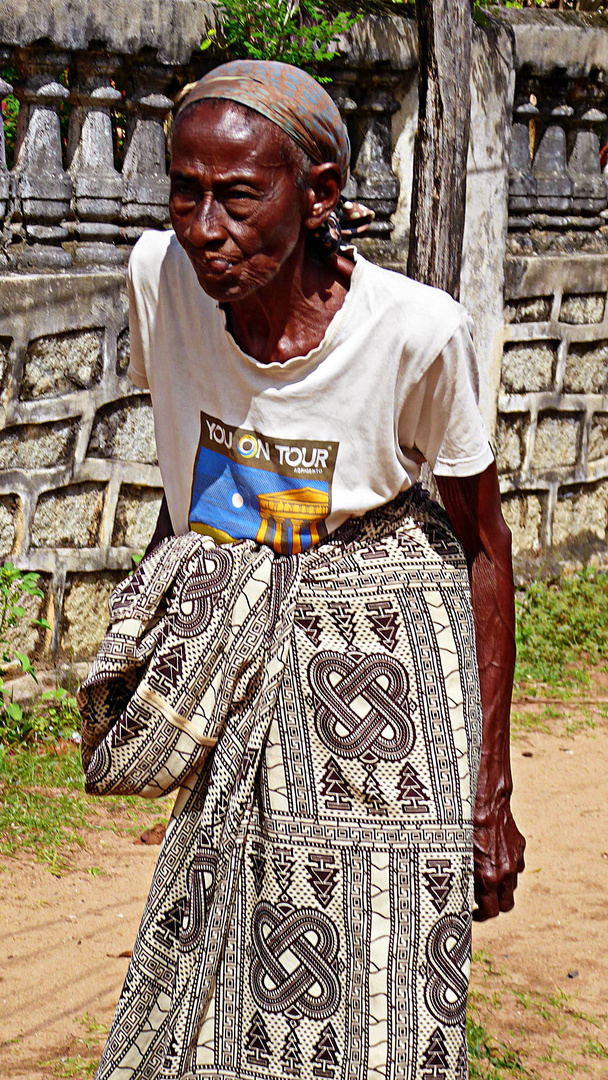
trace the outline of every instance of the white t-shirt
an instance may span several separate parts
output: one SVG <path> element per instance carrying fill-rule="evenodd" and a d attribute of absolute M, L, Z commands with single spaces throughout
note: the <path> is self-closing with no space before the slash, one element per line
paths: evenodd
<path fill-rule="evenodd" d="M 425 458 L 438 475 L 468 476 L 482 472 L 494 459 L 477 405 L 478 377 L 467 312 L 447 294 L 371 264 L 357 253 L 348 293 L 317 348 L 283 363 L 262 364 L 243 352 L 228 332 L 223 311 L 201 288 L 190 262 L 172 232 L 147 231 L 136 244 L 129 265 L 131 380 L 140 388 L 150 388 L 160 468 L 175 534 L 191 529 L 212 535 L 220 542 L 250 537 L 284 552 L 303 550 L 348 519 L 389 501 L 416 481 Z"/>

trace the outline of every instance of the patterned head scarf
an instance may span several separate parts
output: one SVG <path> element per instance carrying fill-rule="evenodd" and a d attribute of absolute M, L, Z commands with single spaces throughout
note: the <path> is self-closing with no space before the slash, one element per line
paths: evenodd
<path fill-rule="evenodd" d="M 315 163 L 335 162 L 339 167 L 341 175 L 341 187 L 345 186 L 349 173 L 350 147 L 348 135 L 338 109 L 328 93 L 309 74 L 291 65 L 275 61 L 237 60 L 218 66 L 197 82 L 181 103 L 177 115 L 193 103 L 210 98 L 229 100 L 253 109 L 274 123 L 299 145 Z"/>

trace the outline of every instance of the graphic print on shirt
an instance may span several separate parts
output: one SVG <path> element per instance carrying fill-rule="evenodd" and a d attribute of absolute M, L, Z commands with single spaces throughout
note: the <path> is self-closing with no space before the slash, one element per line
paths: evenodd
<path fill-rule="evenodd" d="M 326 520 L 331 510 L 331 488 L 339 443 L 304 440 L 272 439 L 253 430 L 231 426 L 201 411 L 201 434 L 194 467 L 189 523 L 190 530 L 212 536 L 219 544 L 249 537 L 283 554 L 297 553 L 311 547 L 327 534 Z"/>

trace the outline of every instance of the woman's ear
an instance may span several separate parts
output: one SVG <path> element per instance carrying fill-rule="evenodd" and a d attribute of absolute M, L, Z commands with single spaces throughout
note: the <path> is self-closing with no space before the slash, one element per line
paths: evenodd
<path fill-rule="evenodd" d="M 312 166 L 309 176 L 309 184 L 307 192 L 309 209 L 304 221 L 305 226 L 309 229 L 318 228 L 327 218 L 330 212 L 337 206 L 341 189 L 341 176 L 339 167 L 334 163 L 325 163 Z"/>

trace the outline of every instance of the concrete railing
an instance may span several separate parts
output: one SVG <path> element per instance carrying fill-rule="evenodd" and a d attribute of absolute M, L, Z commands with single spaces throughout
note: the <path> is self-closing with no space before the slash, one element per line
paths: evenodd
<path fill-rule="evenodd" d="M 193 41 L 186 61 L 186 41 L 181 50 L 185 62 L 173 63 L 158 57 L 158 49 L 111 51 L 98 41 L 85 49 L 64 47 L 61 35 L 57 44 L 18 44 L 12 49 L 4 47 L 4 70 L 14 71 L 14 87 L 4 79 L 0 81 L 0 98 L 17 97 L 19 108 L 13 166 L 8 170 L 3 147 L 0 143 L 0 225 L 4 233 L 2 263 L 5 270 L 59 269 L 124 264 L 130 247 L 146 227 L 163 228 L 168 224 L 167 140 L 173 99 L 182 86 L 222 60 L 221 50 L 201 52 Z M 370 237 L 389 237 L 399 194 L 399 180 L 392 167 L 391 120 L 400 107 L 399 91 L 404 69 L 393 70 L 386 62 L 368 64 L 363 57 L 347 67 L 334 65 L 329 90 L 339 105 L 350 132 L 353 149 L 348 196 L 363 199 L 377 214 Z M 199 41 L 208 22 L 208 5 L 200 4 Z"/>

